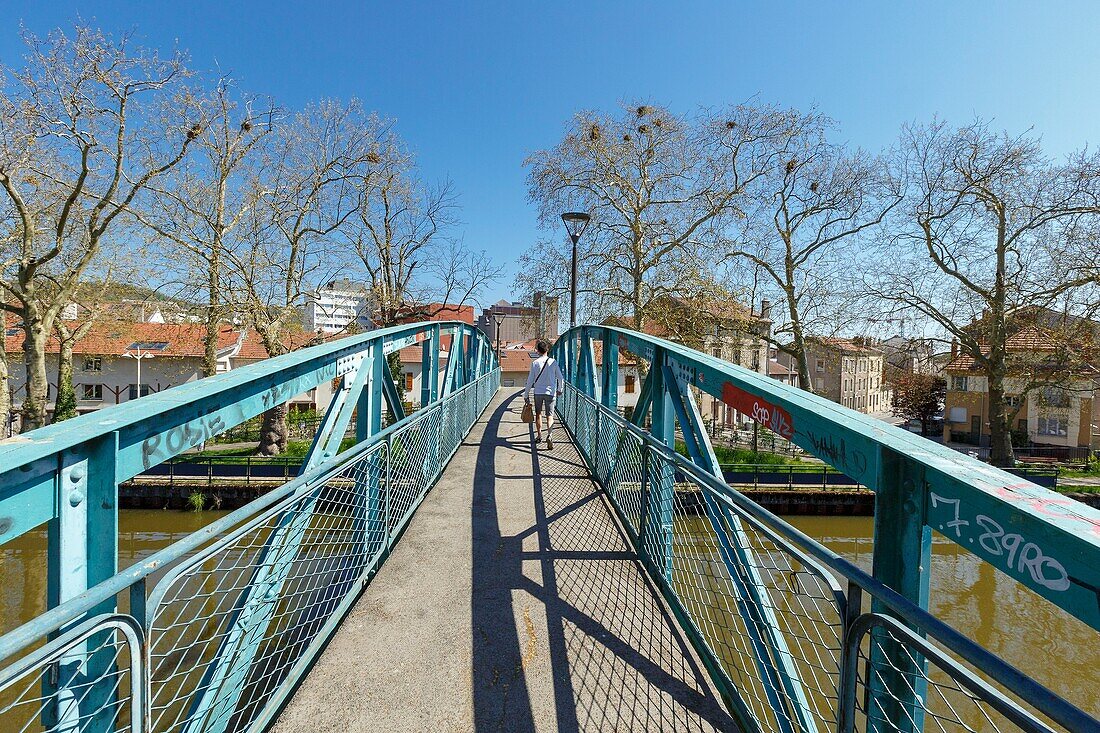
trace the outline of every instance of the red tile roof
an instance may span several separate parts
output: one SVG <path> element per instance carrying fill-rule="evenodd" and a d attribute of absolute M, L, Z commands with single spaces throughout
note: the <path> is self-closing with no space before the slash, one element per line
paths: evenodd
<path fill-rule="evenodd" d="M 768 372 L 769 376 L 777 377 L 780 376 L 793 376 L 797 374 L 796 371 L 780 363 L 776 360 L 769 360 L 768 365 Z"/>
<path fill-rule="evenodd" d="M 1033 326 L 1029 326 L 1008 337 L 1005 342 L 1006 352 L 1012 354 L 1053 352 L 1064 346 L 1064 341 L 1060 344 L 1058 339 Z M 969 353 L 959 352 L 943 369 L 953 371 L 977 371 L 979 368 L 976 361 Z M 982 354 L 987 354 L 989 349 L 987 345 L 981 344 Z"/>
<path fill-rule="evenodd" d="M 500 362 L 502 372 L 520 372 L 525 373 L 529 371 L 532 360 L 533 349 L 529 350 L 525 348 L 523 349 L 502 349 L 500 353 Z"/>
<path fill-rule="evenodd" d="M 186 357 L 200 357 L 204 355 L 205 326 L 200 323 L 168 324 L 163 323 L 103 321 L 93 325 L 89 332 L 74 345 L 73 354 L 78 355 L 112 356 L 125 354 L 131 345 L 140 342 L 166 344 L 165 348 L 154 352 L 159 356 Z M 269 356 L 257 332 L 251 328 L 246 330 L 243 342 L 235 358 L 261 360 Z M 233 346 L 241 338 L 241 328 L 226 324 L 219 329 L 217 345 L 219 351 Z M 291 350 L 308 345 L 318 337 L 311 332 L 294 332 L 283 336 L 283 342 Z M 24 335 L 21 329 L 5 337 L 5 348 L 9 354 L 22 353 Z M 46 353 L 59 353 L 60 344 L 55 335 L 47 341 Z M 10 319 L 7 328 L 15 330 Z M 81 324 L 72 323 L 74 329 Z"/>
<path fill-rule="evenodd" d="M 437 302 L 409 308 L 410 314 L 407 318 L 398 318 L 398 323 L 429 321 L 459 321 L 473 325 L 475 320 L 474 307 L 470 305 L 456 305 Z"/>

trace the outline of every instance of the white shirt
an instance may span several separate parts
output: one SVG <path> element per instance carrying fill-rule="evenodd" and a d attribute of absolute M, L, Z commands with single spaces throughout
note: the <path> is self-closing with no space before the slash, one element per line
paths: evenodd
<path fill-rule="evenodd" d="M 532 361 L 524 392 L 525 400 L 529 394 L 542 395 L 553 395 L 564 390 L 564 378 L 557 362 L 547 355 L 543 355 Z"/>

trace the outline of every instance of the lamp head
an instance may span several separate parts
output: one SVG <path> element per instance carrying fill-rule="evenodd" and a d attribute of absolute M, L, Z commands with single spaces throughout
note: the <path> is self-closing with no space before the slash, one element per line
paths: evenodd
<path fill-rule="evenodd" d="M 562 220 L 573 243 L 576 244 L 584 232 L 590 221 L 590 215 L 583 212 L 566 212 L 561 215 Z"/>

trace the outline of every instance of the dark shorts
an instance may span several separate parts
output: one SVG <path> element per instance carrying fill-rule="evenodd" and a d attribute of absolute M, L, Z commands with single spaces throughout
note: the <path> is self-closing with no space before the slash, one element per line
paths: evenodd
<path fill-rule="evenodd" d="M 533 395 L 535 415 L 538 416 L 544 414 L 552 416 L 555 404 L 555 395 L 537 395 Z"/>

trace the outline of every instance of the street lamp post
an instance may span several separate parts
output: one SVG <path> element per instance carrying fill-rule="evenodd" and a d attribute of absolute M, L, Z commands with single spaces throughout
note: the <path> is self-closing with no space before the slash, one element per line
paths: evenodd
<path fill-rule="evenodd" d="M 498 360 L 500 359 L 501 347 L 501 335 L 500 337 L 501 324 L 508 318 L 521 318 L 522 316 L 514 314 L 493 313 L 495 336 L 496 345 L 495 348 Z"/>
<path fill-rule="evenodd" d="M 143 354 L 139 348 L 135 351 L 127 351 L 122 355 L 126 357 L 135 359 L 137 368 L 136 383 L 136 398 L 141 398 L 141 360 L 147 358 L 152 358 L 155 354 L 147 352 Z"/>
<path fill-rule="evenodd" d="M 570 328 L 576 326 L 577 275 L 577 244 L 590 221 L 590 217 L 587 213 L 579 212 L 565 212 L 561 216 L 572 243 L 570 294 Z"/>

